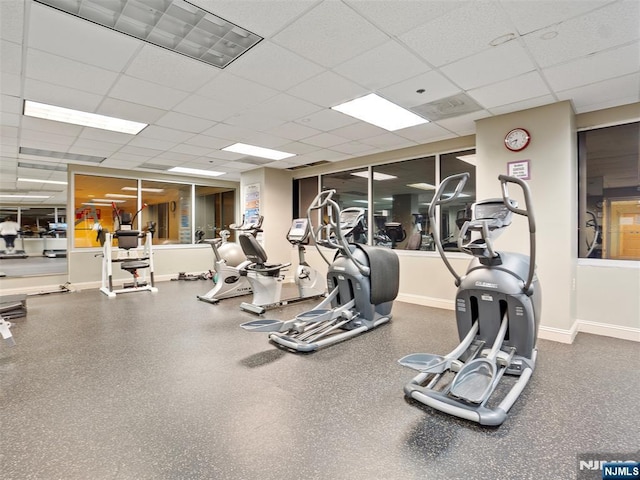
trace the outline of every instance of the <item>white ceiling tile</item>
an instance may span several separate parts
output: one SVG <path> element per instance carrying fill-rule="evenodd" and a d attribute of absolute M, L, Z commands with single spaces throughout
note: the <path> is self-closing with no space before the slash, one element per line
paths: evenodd
<path fill-rule="evenodd" d="M 229 117 L 238 113 L 237 107 L 233 104 L 231 99 L 227 102 L 223 102 L 219 100 L 215 100 L 195 94 L 188 97 L 173 108 L 174 111 L 212 121 L 222 121 Z"/>
<path fill-rule="evenodd" d="M 228 139 L 220 138 L 219 138 L 202 134 L 195 136 L 184 143 L 187 145 L 193 145 L 199 147 L 211 149 L 219 149 L 229 145 L 230 144 Z"/>
<path fill-rule="evenodd" d="M 134 155 L 139 157 L 152 158 L 164 152 L 160 149 L 152 148 L 146 148 L 130 145 L 122 147 L 116 155 Z"/>
<path fill-rule="evenodd" d="M 72 138 L 76 138 L 82 131 L 85 127 L 68 123 L 49 120 L 28 116 L 24 116 L 22 123 L 23 128 L 32 131 L 40 131 L 40 132 L 66 136 Z"/>
<path fill-rule="evenodd" d="M 149 158 L 149 156 L 140 155 L 136 155 L 124 152 L 121 150 L 109 157 L 110 160 L 115 160 L 119 162 L 127 162 L 133 165 L 138 165 L 146 162 Z"/>
<path fill-rule="evenodd" d="M 157 163 L 164 164 L 165 161 L 171 164 L 176 164 L 191 161 L 197 158 L 200 155 L 194 155 L 183 153 L 177 152 L 171 149 L 153 158 L 153 163 Z"/>
<path fill-rule="evenodd" d="M 23 103 L 21 98 L 14 96 L 1 94 L 0 97 L 0 109 L 3 113 L 22 114 Z"/>
<path fill-rule="evenodd" d="M 453 137 L 450 131 L 447 130 L 440 125 L 432 122 L 430 123 L 407 128 L 394 132 L 399 136 L 411 140 L 417 144 L 437 141 Z"/>
<path fill-rule="evenodd" d="M 61 106 L 87 112 L 95 112 L 103 97 L 99 95 L 60 85 L 48 83 L 38 80 L 26 78 L 24 84 L 24 98 L 38 102 Z"/>
<path fill-rule="evenodd" d="M 121 146 L 117 144 L 84 139 L 77 139 L 70 148 L 74 153 L 85 154 L 96 156 L 102 156 L 107 157 L 115 153 Z"/>
<path fill-rule="evenodd" d="M 150 82 L 123 75 L 119 77 L 109 94 L 110 97 L 157 108 L 169 110 L 187 97 L 188 93 L 168 87 L 163 86 Z"/>
<path fill-rule="evenodd" d="M 373 146 L 355 141 L 351 141 L 345 143 L 331 146 L 331 149 L 338 152 L 346 154 L 355 155 L 363 155 L 375 149 Z"/>
<path fill-rule="evenodd" d="M 4 112 L 0 112 L 0 123 L 4 125 L 15 127 L 18 127 L 20 124 L 21 115 Z"/>
<path fill-rule="evenodd" d="M 213 127 L 203 132 L 203 134 L 220 139 L 226 139 L 235 142 L 239 142 L 251 137 L 253 133 L 251 130 L 236 126 L 223 123 L 218 123 Z M 227 145 L 231 143 L 228 142 Z"/>
<path fill-rule="evenodd" d="M 264 132 L 292 140 L 298 140 L 321 133 L 320 131 L 294 122 L 288 122 L 267 130 Z"/>
<path fill-rule="evenodd" d="M 151 107 L 107 97 L 102 102 L 95 113 L 139 122 L 151 124 L 168 112 L 165 110 Z"/>
<path fill-rule="evenodd" d="M 214 2 L 207 0 L 194 0 L 193 3 L 208 11 L 255 33 L 264 37 L 268 37 L 272 35 L 317 3 L 317 0 L 246 1 L 230 0 L 218 0 Z"/>
<path fill-rule="evenodd" d="M 285 91 L 291 87 L 321 73 L 324 69 L 308 60 L 279 46 L 265 40 L 253 48 L 241 57 L 242 61 L 234 62 L 226 68 L 234 74 L 280 91 Z"/>
<path fill-rule="evenodd" d="M 300 143 L 305 143 L 316 146 L 328 148 L 337 145 L 344 143 L 345 138 L 327 133 L 321 133 L 321 134 L 306 138 Z"/>
<path fill-rule="evenodd" d="M 400 36 L 400 39 L 432 65 L 440 66 L 479 52 L 490 47 L 490 42 L 500 36 L 510 33 L 512 29 L 510 21 L 501 7 L 496 2 L 471 2 L 420 26 Z"/>
<path fill-rule="evenodd" d="M 150 149 L 154 149 L 163 151 L 167 151 L 176 146 L 179 142 L 170 141 L 166 141 L 155 139 L 136 136 L 130 141 L 128 145 L 138 147 Z"/>
<path fill-rule="evenodd" d="M 450 11 L 463 6 L 469 2 L 459 0 L 455 1 L 430 1 L 427 8 L 423 0 L 412 1 L 382 0 L 373 1 L 369 0 L 346 0 L 345 2 L 354 8 L 362 15 L 393 36 L 397 36 L 419 26 L 434 20 Z"/>
<path fill-rule="evenodd" d="M 388 131 L 378 127 L 364 122 L 359 122 L 332 130 L 329 133 L 351 140 L 360 140 L 377 135 L 383 135 Z"/>
<path fill-rule="evenodd" d="M 368 21 L 341 2 L 330 1 L 321 3 L 273 37 L 273 41 L 315 62 L 328 67 L 333 67 L 388 40 L 388 36 L 376 28 Z"/>
<path fill-rule="evenodd" d="M 206 155 L 211 152 L 211 148 L 201 147 L 184 143 L 182 143 L 172 148 L 169 152 L 174 152 L 182 154 L 185 154 L 193 156 L 202 156 Z"/>
<path fill-rule="evenodd" d="M 492 115 L 487 111 L 481 111 L 457 117 L 441 120 L 436 123 L 446 129 L 459 135 L 466 135 L 475 134 L 475 121 Z"/>
<path fill-rule="evenodd" d="M 404 80 L 408 77 L 412 77 L 425 73 L 431 69 L 424 62 L 396 41 L 392 40 L 365 52 L 335 67 L 334 71 L 355 82 L 373 90 L 380 89 Z"/>
<path fill-rule="evenodd" d="M 19 96 L 22 94 L 21 87 L 21 77 L 18 75 L 2 72 L 0 72 L 0 88 L 3 94 L 10 95 Z"/>
<path fill-rule="evenodd" d="M 142 138 L 147 138 L 167 141 L 181 143 L 195 136 L 191 133 L 153 125 L 149 125 L 136 136 Z"/>
<path fill-rule="evenodd" d="M 318 151 L 321 147 L 300 142 L 290 142 L 292 143 L 285 144 L 281 146 L 282 150 L 299 155 L 306 154 Z"/>
<path fill-rule="evenodd" d="M 76 137 L 46 132 L 42 130 L 32 130 L 23 126 L 21 130 L 21 146 L 27 146 L 37 148 L 39 143 L 53 144 L 57 145 L 57 151 L 66 151 L 73 143 Z"/>
<path fill-rule="evenodd" d="M 249 111 L 227 118 L 224 123 L 228 125 L 232 125 L 243 129 L 261 131 L 277 127 L 285 122 L 285 120 L 266 113 Z"/>
<path fill-rule="evenodd" d="M 493 108 L 501 105 L 510 104 L 542 96 L 551 94 L 546 84 L 540 76 L 541 75 L 537 72 L 532 72 L 513 78 L 475 89 L 470 90 L 466 93 L 485 108 Z"/>
<path fill-rule="evenodd" d="M 96 94 L 106 94 L 112 86 L 117 78 L 117 74 L 104 69 L 37 50 L 28 49 L 25 70 L 25 77 L 41 81 Z"/>
<path fill-rule="evenodd" d="M 13 1 L 0 1 L 0 38 L 17 43 L 21 43 L 23 35 L 25 1 L 14 0 Z"/>
<path fill-rule="evenodd" d="M 253 145 L 262 147 L 276 149 L 280 150 L 282 145 L 290 143 L 289 139 L 284 138 L 274 135 L 259 132 L 255 132 L 250 138 L 249 143 Z"/>
<path fill-rule="evenodd" d="M 81 139 L 90 140 L 114 144 L 121 146 L 125 145 L 133 138 L 132 135 L 124 133 L 92 128 L 83 128 L 78 138 Z"/>
<path fill-rule="evenodd" d="M 326 109 L 312 114 L 304 118 L 297 120 L 296 123 L 325 132 L 343 126 L 349 125 L 359 121 L 352 117 L 333 110 Z"/>
<path fill-rule="evenodd" d="M 22 49 L 20 44 L 2 40 L 0 43 L 0 65 L 3 72 L 19 75 L 22 70 Z"/>
<path fill-rule="evenodd" d="M 127 67 L 125 73 L 129 76 L 185 91 L 192 92 L 198 89 L 217 76 L 221 71 L 213 66 L 154 45 L 146 44 L 144 46 Z"/>
<path fill-rule="evenodd" d="M 287 93 L 307 100 L 321 106 L 328 108 L 369 93 L 368 89 L 354 83 L 331 71 L 326 71 L 289 89 Z"/>
<path fill-rule="evenodd" d="M 270 115 L 285 121 L 290 121 L 310 115 L 324 109 L 323 107 L 305 101 L 287 94 L 282 93 L 264 102 L 249 110 L 249 112 L 254 112 L 258 114 Z"/>
<path fill-rule="evenodd" d="M 215 100 L 226 101 L 230 98 L 234 98 L 234 103 L 239 110 L 263 102 L 272 97 L 276 96 L 280 92 L 278 90 L 264 86 L 258 83 L 224 71 L 213 79 L 201 87 L 196 93 Z"/>
<path fill-rule="evenodd" d="M 591 12 L 583 16 L 569 20 L 542 30 L 537 31 L 523 37 L 524 41 L 538 64 L 542 67 L 546 67 L 589 55 L 620 45 L 637 40 L 640 36 L 640 2 L 633 0 L 613 2 L 600 9 Z M 557 31 L 557 36 L 547 39 L 547 37 Z"/>
<path fill-rule="evenodd" d="M 104 69 L 119 72 L 123 70 L 133 55 L 141 46 L 143 42 L 132 37 L 43 5 L 32 2 L 29 33 L 29 47 L 54 53 L 63 51 L 65 57 L 84 63 L 92 65 L 97 65 Z"/>
<path fill-rule="evenodd" d="M 397 104 L 408 108 L 444 98 L 449 97 L 460 92 L 460 87 L 456 85 L 440 73 L 435 71 L 431 71 L 424 74 L 413 77 L 388 87 L 384 88 L 379 91 L 380 95 L 389 100 Z M 424 93 L 418 93 L 418 90 L 424 90 Z"/>
<path fill-rule="evenodd" d="M 121 160 L 114 157 L 110 157 L 103 161 L 101 164 L 102 167 L 110 168 L 123 169 L 128 169 L 135 168 L 144 163 L 144 161 L 136 162 L 129 160 Z"/>
<path fill-rule="evenodd" d="M 581 113 L 633 103 L 640 101 L 640 74 L 636 73 L 622 77 L 607 80 L 593 84 L 560 92 L 557 95 L 560 100 L 571 99 L 576 113 Z"/>
<path fill-rule="evenodd" d="M 527 109 L 551 104 L 556 101 L 555 97 L 550 94 L 548 95 L 544 95 L 540 97 L 532 98 L 526 100 L 500 106 L 489 108 L 488 109 L 493 115 L 499 115 Z"/>
<path fill-rule="evenodd" d="M 199 133 L 215 125 L 216 121 L 207 120 L 200 118 L 175 112 L 169 112 L 155 122 L 156 125 L 188 132 Z"/>
<path fill-rule="evenodd" d="M 473 56 L 465 58 L 445 66 L 440 69 L 443 74 L 466 90 L 493 83 L 529 72 L 535 69 L 525 49 L 516 41 L 511 41 L 501 45 L 485 50 Z"/>
<path fill-rule="evenodd" d="M 522 35 L 553 25 L 574 17 L 580 16 L 589 11 L 599 8 L 613 0 L 606 1 L 600 0 L 563 1 L 551 0 L 537 0 L 535 1 L 506 1 L 502 2 L 503 7 L 517 28 L 519 34 Z"/>
<path fill-rule="evenodd" d="M 558 91 L 581 86 L 640 71 L 640 41 L 633 44 L 581 58 L 577 60 L 552 67 L 543 70 L 543 74 L 553 89 Z"/>

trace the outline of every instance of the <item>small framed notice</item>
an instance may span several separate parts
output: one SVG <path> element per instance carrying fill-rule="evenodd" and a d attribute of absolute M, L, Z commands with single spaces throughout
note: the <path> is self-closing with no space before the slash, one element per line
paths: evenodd
<path fill-rule="evenodd" d="M 519 161 L 515 161 L 506 163 L 508 168 L 507 175 L 524 180 L 530 180 L 530 169 L 529 160 L 523 160 Z"/>

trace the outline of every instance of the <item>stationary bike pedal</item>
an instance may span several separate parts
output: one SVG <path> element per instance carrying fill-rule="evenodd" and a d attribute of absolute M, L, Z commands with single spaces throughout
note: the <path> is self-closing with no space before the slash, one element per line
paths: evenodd
<path fill-rule="evenodd" d="M 449 370 L 455 373 L 459 372 L 460 370 L 464 365 L 464 363 L 458 360 L 452 360 L 450 366 Z"/>

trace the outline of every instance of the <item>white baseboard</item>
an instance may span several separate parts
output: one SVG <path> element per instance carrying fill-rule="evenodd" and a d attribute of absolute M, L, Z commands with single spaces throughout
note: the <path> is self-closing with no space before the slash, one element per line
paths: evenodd
<path fill-rule="evenodd" d="M 627 340 L 638 342 L 640 342 L 640 328 L 636 328 L 616 325 L 606 324 L 591 321 L 581 320 L 577 320 L 578 327 L 578 331 L 581 332 Z"/>
<path fill-rule="evenodd" d="M 420 295 L 410 294 L 405 294 L 399 293 L 396 300 L 409 303 L 414 304 L 450 310 L 454 310 L 454 301 L 441 299 L 440 298 L 428 297 Z"/>
<path fill-rule="evenodd" d="M 542 326 L 539 327 L 538 338 L 546 340 L 549 340 L 567 344 L 572 344 L 578 332 L 577 327 L 577 322 L 574 322 L 572 328 L 567 330 L 554 327 Z"/>

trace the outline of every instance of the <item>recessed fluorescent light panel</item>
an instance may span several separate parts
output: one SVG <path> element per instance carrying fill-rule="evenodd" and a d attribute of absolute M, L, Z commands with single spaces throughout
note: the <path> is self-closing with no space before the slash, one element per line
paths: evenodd
<path fill-rule="evenodd" d="M 248 155 L 275 160 L 280 160 L 295 156 L 295 154 L 261 147 L 241 143 L 237 143 L 221 149 L 226 151 Z"/>
<path fill-rule="evenodd" d="M 143 187 L 142 186 L 141 191 L 145 192 L 154 193 L 164 193 L 165 190 L 161 188 L 147 188 Z M 122 187 L 121 190 L 130 191 L 138 191 L 137 187 Z"/>
<path fill-rule="evenodd" d="M 105 197 L 110 198 L 133 198 L 133 199 L 137 198 L 137 195 L 119 194 L 111 193 L 107 193 L 106 192 Z"/>
<path fill-rule="evenodd" d="M 332 109 L 379 127 L 389 131 L 393 131 L 429 122 L 427 120 L 373 93 L 333 107 Z"/>
<path fill-rule="evenodd" d="M 40 3 L 161 47 L 220 68 L 224 68 L 263 39 L 259 36 L 188 2 L 183 0 L 72 0 L 34 0 Z"/>
<path fill-rule="evenodd" d="M 95 198 L 91 201 L 95 202 L 106 203 L 109 205 L 111 205 L 111 203 L 126 203 L 126 200 L 113 199 L 107 198 Z"/>
<path fill-rule="evenodd" d="M 395 176 L 378 172 L 373 172 L 373 179 L 377 181 L 388 180 L 397 178 L 397 176 Z M 354 172 L 350 174 L 359 177 L 368 178 L 368 171 L 362 171 L 358 172 Z"/>
<path fill-rule="evenodd" d="M 52 184 L 67 185 L 66 181 L 43 180 L 38 179 L 22 178 L 17 178 L 18 183 L 19 182 L 24 182 L 41 183 Z"/>
<path fill-rule="evenodd" d="M 167 171 L 174 173 L 179 173 L 206 176 L 216 177 L 224 174 L 226 172 L 221 172 L 190 168 L 180 167 L 173 167 Z"/>
<path fill-rule="evenodd" d="M 415 183 L 411 184 L 407 184 L 408 187 L 425 190 L 435 190 L 436 188 L 435 186 L 427 183 Z"/>
<path fill-rule="evenodd" d="M 24 115 L 49 120 L 112 131 L 134 135 L 138 133 L 147 126 L 147 124 L 85 112 L 41 103 L 25 100 L 24 105 Z"/>

